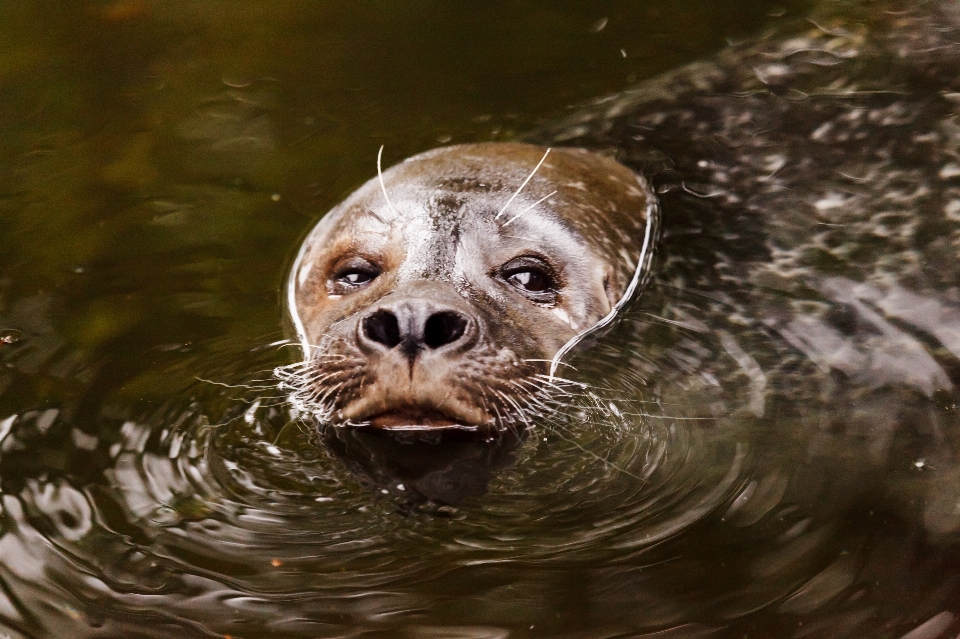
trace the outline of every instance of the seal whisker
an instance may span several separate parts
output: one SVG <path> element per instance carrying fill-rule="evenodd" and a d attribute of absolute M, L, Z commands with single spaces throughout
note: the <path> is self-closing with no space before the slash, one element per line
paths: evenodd
<path fill-rule="evenodd" d="M 563 382 L 584 390 L 592 387 L 585 383 L 579 382 L 556 376 L 549 376 L 538 374 L 535 377 L 542 383 L 550 386 L 565 393 L 561 387 L 552 382 L 556 381 Z"/>
<path fill-rule="evenodd" d="M 563 404 L 560 400 L 551 396 L 543 387 L 533 380 L 523 379 L 511 380 L 508 382 L 521 390 L 536 396 L 552 400 L 559 404 Z M 532 393 L 529 388 L 524 388 L 523 384 L 534 387 Z M 568 396 L 567 392 L 561 390 L 562 396 Z"/>
<path fill-rule="evenodd" d="M 491 409 L 488 400 L 486 392 L 481 389 L 477 396 L 479 400 L 479 403 L 483 410 L 486 414 L 491 415 Z M 499 433 L 499 428 L 494 428 L 493 431 Z"/>
<path fill-rule="evenodd" d="M 549 359 L 535 358 L 525 358 L 521 361 L 525 362 L 553 362 Z M 560 365 L 566 366 L 576 371 L 578 370 L 573 365 L 566 362 L 559 362 Z"/>
<path fill-rule="evenodd" d="M 395 218 L 399 218 L 399 216 L 388 196 L 382 174 L 381 162 L 384 145 L 381 145 L 377 157 L 377 170 L 379 183 L 383 194 L 389 209 L 391 211 Z M 381 216 L 371 209 L 369 212 L 373 214 L 380 221 L 385 224 L 388 224 Z"/>
<path fill-rule="evenodd" d="M 563 434 L 560 429 L 565 428 L 556 423 L 553 423 L 550 430 L 561 439 L 574 446 L 589 456 L 617 471 L 624 474 L 645 484 L 650 483 L 647 479 L 634 473 L 602 456 L 586 448 L 581 444 L 570 437 Z"/>
<path fill-rule="evenodd" d="M 513 425 L 517 419 L 512 410 L 508 408 L 505 398 L 497 388 L 489 386 L 482 392 L 489 395 L 493 402 L 494 409 L 497 414 L 499 424 L 504 428 L 513 432 Z M 505 414 L 501 413 L 499 409 L 503 409 Z"/>
<path fill-rule="evenodd" d="M 549 406 L 545 404 L 534 395 L 520 395 L 519 397 L 523 402 L 529 406 L 534 413 L 536 417 L 541 418 L 553 412 L 557 409 L 557 406 Z M 523 387 L 518 384 L 514 384 L 520 391 L 524 390 Z M 563 405 L 558 402 L 557 404 Z"/>
<path fill-rule="evenodd" d="M 704 331 L 690 324 L 677 320 L 673 320 L 650 313 L 644 312 L 643 314 L 653 319 L 654 321 L 646 320 L 650 323 L 654 324 L 658 322 L 671 326 L 675 326 L 695 333 L 703 333 Z"/>
<path fill-rule="evenodd" d="M 492 408 L 496 416 L 497 423 L 502 426 L 508 427 L 508 423 L 504 420 L 503 416 L 498 409 L 497 404 L 493 402 Z"/>
<path fill-rule="evenodd" d="M 500 390 L 496 390 L 495 393 L 516 409 L 518 417 L 525 423 L 527 427 L 532 427 L 527 417 L 526 413 L 516 401 L 516 400 Z"/>
<path fill-rule="evenodd" d="M 550 148 L 547 148 L 542 158 L 530 174 L 524 181 L 513 195 L 509 198 L 507 202 L 494 218 L 495 220 L 500 218 L 501 216 L 533 177 L 545 161 L 551 150 Z"/>
<path fill-rule="evenodd" d="M 265 385 L 239 384 L 230 384 L 222 382 L 218 382 L 199 377 L 200 376 L 194 376 L 195 379 L 204 383 L 227 388 L 235 389 L 258 390 L 266 390 L 274 387 Z"/>
<path fill-rule="evenodd" d="M 639 412 L 624 412 L 623 415 L 628 415 L 646 418 L 683 421 L 710 421 L 716 419 L 713 417 L 689 417 L 670 415 L 657 415 L 649 413 Z"/>
<path fill-rule="evenodd" d="M 319 404 L 323 404 L 327 399 L 329 397 L 345 386 L 349 380 L 343 380 L 325 389 L 323 393 L 317 397 L 316 397 L 315 401 Z"/>
<path fill-rule="evenodd" d="M 513 222 L 523 215 L 554 195 L 559 191 L 555 190 L 547 195 L 541 198 L 536 202 L 532 204 L 515 216 L 503 224 L 502 224 L 501 228 L 505 227 Z"/>
<path fill-rule="evenodd" d="M 529 377 L 521 379 L 526 383 L 531 384 L 545 392 L 547 388 L 551 388 L 565 395 L 569 395 L 575 392 L 571 388 L 567 388 L 565 385 L 581 390 L 590 388 L 589 384 L 573 382 L 572 383 L 564 378 L 559 378 L 540 375 Z"/>

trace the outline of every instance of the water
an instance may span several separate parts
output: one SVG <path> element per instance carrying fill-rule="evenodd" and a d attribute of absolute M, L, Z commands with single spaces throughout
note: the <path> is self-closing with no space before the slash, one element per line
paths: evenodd
<path fill-rule="evenodd" d="M 290 413 L 271 370 L 297 360 L 284 317 L 281 288 L 299 242 L 322 213 L 372 175 L 381 143 L 388 163 L 441 143 L 510 139 L 567 115 L 569 105 L 623 89 L 807 10 L 802 4 L 762 2 L 568 2 L 538 8 L 515 3 L 373 5 L 279 2 L 27 2 L 0 4 L 0 547 L 0 637 L 685 637 L 956 636 L 960 592 L 956 529 L 956 393 L 874 388 L 824 371 L 822 351 L 746 319 L 816 301 L 811 291 L 769 286 L 746 308 L 732 291 L 676 288 L 690 274 L 667 259 L 713 266 L 711 237 L 693 239 L 664 254 L 664 272 L 616 331 L 573 360 L 570 376 L 591 386 L 524 437 L 430 441 L 319 431 Z M 955 324 L 945 314 L 920 347 L 956 379 L 957 360 L 934 338 Z M 948 287 L 956 254 L 948 254 L 938 269 Z M 695 223 L 681 218 L 671 229 L 678 238 Z M 749 244 L 734 256 L 749 262 Z"/>

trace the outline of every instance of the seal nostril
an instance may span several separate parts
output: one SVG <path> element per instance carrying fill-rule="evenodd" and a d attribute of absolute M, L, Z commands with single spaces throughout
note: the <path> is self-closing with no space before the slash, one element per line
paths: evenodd
<path fill-rule="evenodd" d="M 363 320 L 362 326 L 364 334 L 371 340 L 384 345 L 391 349 L 396 346 L 401 342 L 399 323 L 397 318 L 392 312 L 385 310 L 379 310 Z"/>
<path fill-rule="evenodd" d="M 424 327 L 424 343 L 430 348 L 434 349 L 457 341 L 465 332 L 467 325 L 467 320 L 458 313 L 450 311 L 443 311 L 431 315 L 427 320 Z"/>

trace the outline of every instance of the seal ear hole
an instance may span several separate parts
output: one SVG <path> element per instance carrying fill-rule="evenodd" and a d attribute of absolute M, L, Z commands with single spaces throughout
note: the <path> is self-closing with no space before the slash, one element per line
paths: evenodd
<path fill-rule="evenodd" d="M 608 271 L 604 276 L 603 287 L 611 309 L 619 302 L 619 296 L 617 290 L 615 289 L 614 278 L 612 273 Z"/>

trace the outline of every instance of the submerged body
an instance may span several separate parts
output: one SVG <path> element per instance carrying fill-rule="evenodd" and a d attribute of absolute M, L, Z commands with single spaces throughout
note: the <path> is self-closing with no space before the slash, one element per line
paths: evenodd
<path fill-rule="evenodd" d="M 863 16 L 820 16 L 790 36 L 733 47 L 713 62 L 692 65 L 624 94 L 606 99 L 529 138 L 542 148 L 511 144 L 468 145 L 436 150 L 411 159 L 369 183 L 323 220 L 306 241 L 289 283 L 290 303 L 307 361 L 356 355 L 351 376 L 358 386 L 373 385 L 364 401 L 346 401 L 342 375 L 322 379 L 302 397 L 322 400 L 314 408 L 327 421 L 366 424 L 383 412 L 382 425 L 468 425 L 501 425 L 512 421 L 456 394 L 478 392 L 509 371 L 527 367 L 517 378 L 555 372 L 544 367 L 566 344 L 604 318 L 623 295 L 638 266 L 649 266 L 645 240 L 654 239 L 657 198 L 663 203 L 665 234 L 652 275 L 659 284 L 716 295 L 721 316 L 739 315 L 743 326 L 774 332 L 787 347 L 825 371 L 834 371 L 863 392 L 894 386 L 915 390 L 928 397 L 955 389 L 956 371 L 923 342 L 934 339 L 950 357 L 960 356 L 960 133 L 954 119 L 958 92 L 955 6 L 945 3 L 911 11 L 863 9 Z M 471 374 L 449 376 L 454 358 L 437 354 L 454 348 L 467 360 L 483 351 L 485 364 Z M 544 147 L 560 143 L 612 155 L 638 173 L 636 178 L 606 159 L 580 150 L 555 150 L 552 158 L 542 157 Z M 433 315 L 452 323 L 433 335 L 436 347 L 424 347 L 426 321 Z M 426 375 L 401 394 L 396 389 L 405 369 L 411 379 Z M 753 412 L 762 413 L 763 389 L 755 389 Z M 504 415 L 517 411 L 509 402 L 495 400 Z M 395 311 L 415 299 L 424 309 Z M 487 351 L 462 346 L 478 337 Z M 516 279 L 532 277 L 536 291 Z"/>
<path fill-rule="evenodd" d="M 610 151 L 652 181 L 664 211 L 664 238 L 658 246 L 657 280 L 675 286 L 721 294 L 727 311 L 739 313 L 745 323 L 770 328 L 823 370 L 834 370 L 864 389 L 902 384 L 930 397 L 939 391 L 953 391 L 958 381 L 954 358 L 960 357 L 960 136 L 956 116 L 960 103 L 960 11 L 956 3 L 940 2 L 920 6 L 892 3 L 857 8 L 841 4 L 838 17 L 825 11 L 788 36 L 777 35 L 729 49 L 713 61 L 691 65 L 627 93 L 604 100 L 530 138 Z"/>

